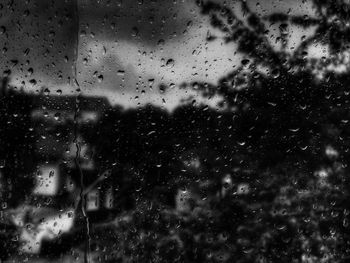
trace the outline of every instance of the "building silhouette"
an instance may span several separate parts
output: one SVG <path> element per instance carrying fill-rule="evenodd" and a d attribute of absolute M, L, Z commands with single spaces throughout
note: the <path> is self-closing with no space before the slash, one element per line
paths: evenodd
<path fill-rule="evenodd" d="M 94 162 L 92 151 L 93 146 L 85 141 L 86 134 L 98 124 L 98 120 L 102 117 L 105 111 L 110 110 L 111 106 L 106 98 L 96 97 L 58 95 L 51 95 L 44 87 L 39 93 L 26 93 L 8 85 L 8 78 L 3 78 L 1 89 L 1 103 L 0 107 L 3 126 L 0 130 L 1 136 L 1 181 L 9 181 L 1 192 L 3 196 L 11 194 L 8 198 L 8 206 L 15 207 L 25 201 L 34 206 L 36 202 L 45 205 L 44 200 L 50 197 L 52 201 L 48 204 L 51 208 L 62 209 L 72 205 L 73 200 L 81 190 L 81 172 L 83 176 L 83 186 L 87 187 L 96 181 L 99 171 Z M 104 194 L 95 189 L 91 189 L 87 196 L 86 210 L 95 212 L 105 201 L 100 201 Z M 109 203 L 106 207 L 111 208 L 113 204 Z M 77 153 L 77 146 L 79 146 L 79 157 Z M 16 191 L 10 191 L 13 187 Z"/>

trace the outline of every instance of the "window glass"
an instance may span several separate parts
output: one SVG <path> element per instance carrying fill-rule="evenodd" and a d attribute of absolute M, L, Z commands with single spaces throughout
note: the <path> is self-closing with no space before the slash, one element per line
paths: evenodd
<path fill-rule="evenodd" d="M 333 263 L 348 262 L 350 257 L 349 198 L 350 130 L 349 126 L 350 92 L 350 2 L 346 0 L 329 1 L 317 0 L 234 0 L 2 0 L 0 7 L 0 262 L 274 262 Z"/>

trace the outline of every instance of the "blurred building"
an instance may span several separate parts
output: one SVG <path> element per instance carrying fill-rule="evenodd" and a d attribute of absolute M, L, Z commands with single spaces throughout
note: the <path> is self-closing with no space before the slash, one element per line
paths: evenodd
<path fill-rule="evenodd" d="M 46 88 L 37 93 L 26 93 L 13 87 L 9 87 L 6 79 L 4 79 L 1 88 L 2 109 L 6 114 L 7 118 L 3 120 L 5 124 L 1 130 L 3 137 L 2 143 L 8 145 L 8 149 L 15 149 L 21 145 L 6 138 L 12 138 L 15 130 L 18 134 L 19 128 L 23 125 L 33 140 L 24 140 L 23 144 L 32 150 L 28 157 L 18 156 L 16 151 L 13 155 L 24 161 L 28 160 L 35 175 L 33 186 L 26 184 L 19 186 L 20 180 L 13 186 L 21 189 L 28 188 L 27 193 L 32 193 L 31 197 L 27 195 L 26 200 L 31 199 L 30 203 L 39 202 L 41 206 L 46 204 L 43 200 L 50 197 L 52 201 L 46 205 L 60 210 L 70 206 L 80 192 L 81 174 L 83 175 L 83 184 L 86 188 L 95 181 L 99 171 L 95 164 L 92 152 L 94 146 L 84 141 L 86 133 L 93 132 L 104 112 L 112 108 L 106 98 L 100 97 L 71 96 L 55 94 L 50 94 Z M 91 211 L 97 211 L 101 208 L 112 208 L 113 204 L 113 197 L 108 189 L 104 193 L 100 193 L 99 185 L 94 185 L 94 189 L 87 193 L 87 198 L 86 210 Z M 3 150 L 1 159 L 2 163 L 9 158 Z M 2 181 L 7 179 L 2 175 L 7 172 L 0 169 Z M 28 137 L 21 133 L 18 137 Z M 25 121 L 22 115 L 26 115 Z M 9 191 L 3 188 L 3 192 Z"/>
<path fill-rule="evenodd" d="M 39 94 L 33 95 L 33 108 L 31 115 L 34 128 L 37 135 L 36 148 L 36 152 L 38 164 L 38 171 L 37 184 L 34 193 L 42 195 L 60 196 L 64 197 L 69 193 L 76 191 L 80 191 L 81 176 L 83 176 L 83 185 L 86 187 L 93 183 L 97 176 L 98 170 L 94 162 L 92 145 L 84 141 L 85 133 L 91 132 L 98 125 L 98 121 L 107 109 L 111 107 L 106 98 L 77 96 L 46 95 L 44 91 Z M 86 209 L 89 211 L 98 210 L 102 205 L 97 198 L 109 193 L 99 193 L 99 189 L 95 189 L 87 194 L 87 200 Z"/>

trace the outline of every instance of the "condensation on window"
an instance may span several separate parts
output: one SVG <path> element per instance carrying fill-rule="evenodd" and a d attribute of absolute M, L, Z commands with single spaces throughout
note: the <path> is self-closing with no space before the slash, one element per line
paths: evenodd
<path fill-rule="evenodd" d="M 350 88 L 350 2 L 346 0 L 331 1 L 315 0 L 235 0 L 147 0 L 2 0 L 0 7 L 0 262 L 269 262 L 340 263 L 350 261 L 349 202 Z"/>

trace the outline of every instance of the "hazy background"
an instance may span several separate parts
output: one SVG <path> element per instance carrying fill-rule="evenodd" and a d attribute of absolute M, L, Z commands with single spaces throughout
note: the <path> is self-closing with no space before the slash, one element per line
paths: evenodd
<path fill-rule="evenodd" d="M 0 7 L 0 22 L 1 70 L 7 74 L 11 70 L 12 84 L 30 91 L 40 90 L 42 86 L 48 87 L 52 93 L 74 93 L 76 87 L 72 86 L 74 54 L 78 30 L 79 36 L 77 71 L 77 80 L 84 95 L 107 96 L 113 104 L 117 104 L 127 107 L 150 103 L 163 106 L 171 110 L 183 100 L 191 101 L 195 99 L 199 101 L 204 100 L 192 92 L 178 89 L 178 85 L 184 82 L 202 81 L 216 83 L 218 79 L 239 65 L 242 58 L 241 54 L 236 54 L 235 45 L 230 42 L 227 46 L 220 38 L 220 33 L 211 28 L 207 17 L 201 16 L 194 0 L 118 0 L 114 1 L 98 0 L 78 0 L 79 24 L 74 13 L 75 6 L 73 0 L 25 0 L 5 1 Z M 313 16 L 314 12 L 309 1 L 248 1 L 250 7 L 262 16 L 275 12 Z M 306 30 L 293 26 L 289 32 L 291 52 L 298 44 L 303 35 L 312 32 L 312 28 Z M 272 44 L 278 35 L 278 25 L 271 25 L 269 34 Z M 171 87 L 164 92 L 159 90 L 159 83 Z M 207 35 L 219 36 L 214 41 L 206 42 Z M 219 98 L 212 98 L 210 104 L 214 106 Z M 228 1 L 227 4 L 236 5 L 235 1 Z"/>

